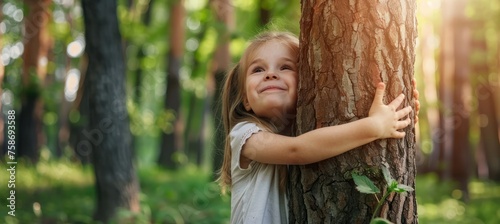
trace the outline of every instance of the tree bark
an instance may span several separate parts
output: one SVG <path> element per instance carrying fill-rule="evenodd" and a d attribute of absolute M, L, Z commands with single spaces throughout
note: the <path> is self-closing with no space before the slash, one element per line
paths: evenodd
<path fill-rule="evenodd" d="M 168 56 L 167 85 L 164 106 L 166 110 L 172 110 L 175 116 L 175 120 L 173 126 L 173 131 L 170 133 L 162 133 L 162 141 L 158 161 L 159 165 L 169 168 L 176 168 L 177 165 L 173 157 L 174 153 L 182 151 L 182 120 L 180 114 L 180 85 L 179 74 L 181 66 L 184 45 L 185 17 L 184 0 L 178 0 L 172 5 L 170 20 L 171 24 L 170 25 L 170 50 Z"/>
<path fill-rule="evenodd" d="M 313 1 L 304 1 L 301 7 L 302 11 L 300 39 L 299 84 L 297 119 L 297 135 L 317 128 L 350 122 L 367 116 L 374 96 L 376 82 L 383 81 L 387 85 L 385 101 L 387 104 L 402 92 L 407 96 L 402 106 L 413 105 L 411 81 L 414 73 L 416 30 L 416 2 L 411 0 L 373 1 L 350 0 L 332 1 L 319 0 Z M 415 137 L 413 124 L 407 128 L 405 138 L 399 140 L 391 139 L 378 140 L 338 156 L 315 164 L 291 167 L 290 178 L 291 193 L 289 202 L 290 214 L 290 223 L 368 223 L 377 203 L 373 195 L 360 194 L 355 188 L 351 175 L 353 171 L 366 175 L 380 187 L 385 186 L 384 179 L 380 171 L 380 166 L 387 166 L 393 178 L 400 183 L 413 187 L 416 172 L 415 161 Z M 396 223 L 418 223 L 415 193 L 411 192 L 406 197 L 400 194 L 389 196 L 378 215 Z"/>
<path fill-rule="evenodd" d="M 89 89 L 89 106 L 90 110 L 89 125 L 90 129 L 84 130 L 87 140 L 87 147 L 92 149 L 94 169 L 96 180 L 97 201 L 94 219 L 106 223 L 113 219 L 117 211 L 121 208 L 135 212 L 139 212 L 139 185 L 133 161 L 133 153 L 131 145 L 131 135 L 129 125 L 129 119 L 126 104 L 124 55 L 121 36 L 119 29 L 116 9 L 117 9 L 116 1 L 83 0 L 82 4 L 84 15 L 86 50 L 89 59 L 87 74 Z"/>

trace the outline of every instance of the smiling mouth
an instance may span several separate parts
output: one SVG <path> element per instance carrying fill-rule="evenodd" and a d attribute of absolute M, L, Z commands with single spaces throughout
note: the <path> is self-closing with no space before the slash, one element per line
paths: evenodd
<path fill-rule="evenodd" d="M 259 92 L 274 91 L 281 91 L 285 89 L 277 86 L 269 86 L 264 88 Z"/>

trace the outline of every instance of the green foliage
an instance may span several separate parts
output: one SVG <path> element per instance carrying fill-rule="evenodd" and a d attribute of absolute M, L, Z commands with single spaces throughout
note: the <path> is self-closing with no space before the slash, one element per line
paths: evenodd
<path fill-rule="evenodd" d="M 500 212 L 498 204 L 500 200 L 500 183 L 474 180 L 469 183 L 469 202 L 463 202 L 463 192 L 457 189 L 454 183 L 450 182 L 440 181 L 435 174 L 427 174 L 419 177 L 416 182 L 416 187 L 419 218 L 420 223 L 449 223 L 466 224 L 470 223 L 487 224 L 493 224 L 500 223 Z"/>
<path fill-rule="evenodd" d="M 369 194 L 373 194 L 380 193 L 380 192 L 379 188 L 375 186 L 375 185 L 368 177 L 360 175 L 354 174 L 353 172 L 352 177 L 356 185 L 356 189 L 362 193 Z"/>
<path fill-rule="evenodd" d="M 24 161 L 18 161 L 16 177 L 16 217 L 7 216 L 7 207 L 0 206 L 0 223 L 93 223 L 92 216 L 95 205 L 95 196 L 93 172 L 91 166 L 84 166 L 65 160 L 57 161 L 51 160 L 47 162 L 41 162 L 33 167 L 24 165 Z M 117 217 L 112 223 L 120 223 L 124 220 L 135 220 L 131 223 L 228 223 L 230 211 L 228 195 L 221 195 L 218 185 L 211 180 L 211 174 L 193 166 L 188 166 L 176 172 L 169 171 L 154 167 L 138 170 L 141 188 L 140 201 L 141 211 L 137 214 L 123 210 L 119 211 Z M 0 197 L 7 198 L 8 190 L 7 185 L 1 184 L 0 189 Z M 0 183 L 6 183 L 8 177 L 0 174 Z M 0 170 L 6 170 L 6 165 L 2 163 Z"/>
<path fill-rule="evenodd" d="M 389 171 L 386 167 L 382 166 L 382 172 L 385 180 L 387 184 L 386 188 L 386 192 L 380 201 L 377 196 L 378 203 L 376 208 L 372 216 L 371 224 L 378 223 L 392 223 L 387 220 L 382 218 L 376 218 L 377 213 L 378 214 L 381 207 L 389 195 L 394 192 L 399 193 L 404 193 L 409 191 L 413 191 L 414 189 L 408 186 L 402 184 L 398 184 L 396 180 L 392 178 Z M 352 177 L 356 185 L 356 189 L 362 193 L 371 194 L 375 194 L 380 192 L 379 188 L 377 188 L 373 182 L 367 177 L 363 175 L 358 175 L 352 172 Z"/>
<path fill-rule="evenodd" d="M 16 176 L 16 217 L 7 216 L 7 207 L 0 206 L 0 223 L 93 223 L 92 218 L 95 200 L 93 169 L 89 166 L 85 166 L 66 160 L 57 161 L 53 159 L 39 163 L 35 166 L 27 166 L 25 161 L 18 161 Z M 140 200 L 141 204 L 141 212 L 137 215 L 122 210 L 115 221 L 131 218 L 140 223 L 228 223 L 230 214 L 230 199 L 228 195 L 221 195 L 219 188 L 211 179 L 210 172 L 191 166 L 187 166 L 175 172 L 161 169 L 154 166 L 142 167 L 138 172 L 141 186 Z M 451 223 L 466 224 L 470 223 L 489 224 L 500 223 L 500 213 L 498 209 L 498 201 L 500 201 L 500 183 L 480 181 L 473 181 L 469 184 L 470 192 L 470 202 L 462 202 L 460 191 L 455 189 L 454 185 L 449 182 L 439 181 L 435 175 L 417 176 L 416 185 L 419 219 L 419 223 Z M 0 184 L 0 198 L 7 198 L 8 190 L 6 184 Z M 6 183 L 8 175 L 0 175 L 0 183 Z M 0 170 L 6 171 L 6 164 L 0 163 Z M 374 223 L 385 223 L 378 219 L 373 219 Z"/>

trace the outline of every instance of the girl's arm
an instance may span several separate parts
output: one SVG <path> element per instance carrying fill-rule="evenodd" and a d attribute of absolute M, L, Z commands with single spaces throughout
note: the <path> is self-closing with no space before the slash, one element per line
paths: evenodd
<path fill-rule="evenodd" d="M 411 112 L 411 107 L 407 107 L 397 111 L 398 108 L 404 98 L 402 94 L 386 106 L 382 100 L 384 95 L 385 85 L 379 82 L 374 100 L 370 109 L 369 117 L 345 124 L 321 128 L 306 133 L 296 137 L 289 137 L 268 132 L 259 132 L 252 135 L 246 142 L 243 147 L 240 161 L 245 164 L 251 160 L 257 161 L 262 163 L 279 164 L 307 164 L 317 162 L 343 153 L 347 151 L 375 140 L 383 138 L 402 138 L 406 134 L 397 130 L 407 127 L 411 123 L 410 119 L 400 120 Z"/>

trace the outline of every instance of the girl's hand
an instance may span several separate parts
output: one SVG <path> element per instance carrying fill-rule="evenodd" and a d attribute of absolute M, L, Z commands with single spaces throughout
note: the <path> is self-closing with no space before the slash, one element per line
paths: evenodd
<path fill-rule="evenodd" d="M 418 117 L 420 109 L 419 94 L 419 92 L 417 88 L 417 83 L 415 78 L 413 78 L 412 81 L 413 92 L 413 96 L 415 100 L 414 104 L 415 106 L 415 114 L 414 121 L 415 125 L 417 123 L 419 119 Z"/>
<path fill-rule="evenodd" d="M 411 122 L 411 118 L 407 118 L 404 120 L 400 120 L 407 116 L 413 109 L 409 106 L 404 108 L 400 110 L 396 110 L 404 100 L 404 95 L 400 94 L 397 98 L 387 105 L 383 104 L 383 100 L 385 89 L 385 84 L 381 82 L 377 86 L 377 88 L 374 99 L 369 112 L 369 118 L 371 118 L 375 126 L 375 130 L 377 130 L 377 134 L 378 138 L 402 138 L 405 136 L 405 132 L 397 131 L 408 126 Z"/>

